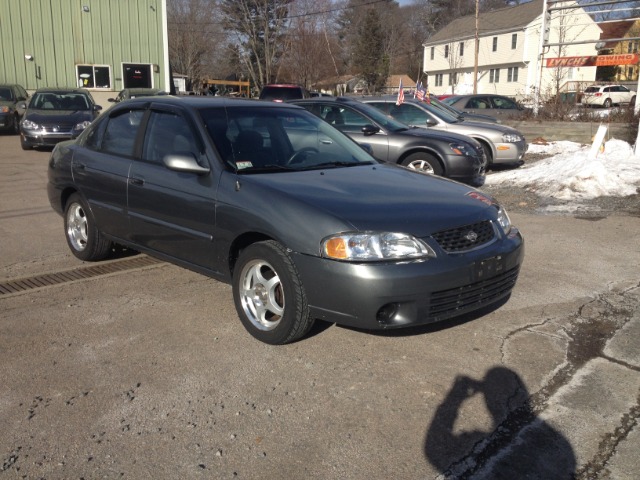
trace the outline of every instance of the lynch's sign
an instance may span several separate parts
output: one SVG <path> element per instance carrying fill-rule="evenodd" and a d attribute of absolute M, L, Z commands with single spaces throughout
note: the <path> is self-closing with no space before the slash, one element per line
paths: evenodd
<path fill-rule="evenodd" d="M 632 54 L 605 55 L 591 56 L 561 57 L 546 59 L 546 67 L 551 68 L 566 67 L 601 66 L 632 65 L 637 64 L 640 59 L 640 54 Z"/>

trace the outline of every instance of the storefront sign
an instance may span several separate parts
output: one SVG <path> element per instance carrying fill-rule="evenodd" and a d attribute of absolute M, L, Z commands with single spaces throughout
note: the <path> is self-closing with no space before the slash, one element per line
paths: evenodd
<path fill-rule="evenodd" d="M 640 54 L 632 54 L 603 55 L 593 56 L 587 56 L 565 57 L 550 58 L 546 59 L 546 67 L 550 68 L 567 67 L 607 66 L 624 65 L 637 65 L 640 59 Z"/>

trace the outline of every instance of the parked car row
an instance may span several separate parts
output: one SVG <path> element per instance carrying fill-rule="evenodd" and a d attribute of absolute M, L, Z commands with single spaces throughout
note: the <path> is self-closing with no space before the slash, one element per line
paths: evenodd
<path fill-rule="evenodd" d="M 21 85 L 0 85 L 0 130 L 20 135 L 21 146 L 25 151 L 37 147 L 51 147 L 62 141 L 77 137 L 100 113 L 102 106 L 96 104 L 90 92 L 82 88 L 43 88 L 36 90 L 31 97 Z M 161 95 L 167 95 L 163 90 L 139 88 L 122 90 L 117 97 L 108 100 L 115 103 L 131 98 Z"/>
<path fill-rule="evenodd" d="M 505 302 L 514 287 L 524 255 L 524 240 L 503 209 L 493 198 L 469 186 L 377 160 L 346 135 L 361 135 L 378 155 L 409 151 L 411 143 L 425 151 L 428 130 L 406 127 L 366 103 L 340 98 L 300 99 L 299 106 L 281 102 L 221 98 L 159 96 L 152 101 L 142 98 L 117 103 L 91 123 L 75 140 L 58 143 L 51 153 L 48 171 L 48 195 L 52 208 L 62 216 L 62 229 L 72 254 L 84 261 L 98 261 L 108 256 L 114 244 L 121 244 L 231 284 L 237 314 L 249 334 L 268 344 L 285 344 L 304 337 L 316 319 L 366 329 L 390 329 L 436 322 Z M 483 172 L 483 149 L 473 138 L 434 130 L 433 157 L 441 154 L 452 176 L 465 164 L 473 166 L 472 182 Z M 406 164 L 431 157 L 405 155 Z M 345 123 L 329 115 L 341 113 Z M 340 125 L 356 125 L 360 133 Z"/>

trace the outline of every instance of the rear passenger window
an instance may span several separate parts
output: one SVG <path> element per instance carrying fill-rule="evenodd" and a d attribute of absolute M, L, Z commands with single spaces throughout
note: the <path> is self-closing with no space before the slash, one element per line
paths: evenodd
<path fill-rule="evenodd" d="M 103 138 L 100 150 L 106 152 L 126 156 L 133 156 L 136 138 L 142 117 L 144 112 L 140 110 L 124 110 L 109 118 Z"/>

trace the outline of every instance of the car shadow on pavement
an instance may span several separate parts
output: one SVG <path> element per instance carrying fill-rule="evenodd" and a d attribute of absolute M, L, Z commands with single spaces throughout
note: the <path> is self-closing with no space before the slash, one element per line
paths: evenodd
<path fill-rule="evenodd" d="M 525 478 L 530 479 L 571 479 L 575 477 L 576 463 L 575 454 L 569 442 L 562 434 L 536 415 L 527 389 L 517 373 L 503 366 L 497 366 L 490 369 L 480 381 L 464 375 L 457 376 L 452 387 L 444 400 L 437 408 L 426 434 L 424 444 L 424 456 L 446 478 L 509 479 Z M 485 412 L 478 412 L 465 407 L 465 403 L 476 395 L 482 396 L 493 425 L 486 431 L 478 427 L 478 418 L 486 416 Z"/>

